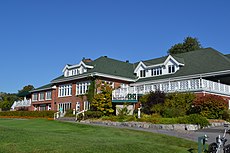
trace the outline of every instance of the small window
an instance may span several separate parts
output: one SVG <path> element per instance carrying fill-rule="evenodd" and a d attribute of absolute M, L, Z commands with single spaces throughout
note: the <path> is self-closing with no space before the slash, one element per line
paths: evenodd
<path fill-rule="evenodd" d="M 33 93 L 32 96 L 32 101 L 38 101 L 38 94 L 37 93 Z"/>
<path fill-rule="evenodd" d="M 140 77 L 145 77 L 146 75 L 145 74 L 145 70 L 140 70 Z"/>
<path fill-rule="evenodd" d="M 168 68 L 168 73 L 174 73 L 175 71 L 175 66 L 173 65 L 169 65 Z"/>

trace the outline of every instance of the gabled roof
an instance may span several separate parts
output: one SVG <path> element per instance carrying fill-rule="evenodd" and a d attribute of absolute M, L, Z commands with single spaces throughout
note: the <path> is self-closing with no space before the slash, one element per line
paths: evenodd
<path fill-rule="evenodd" d="M 79 64 L 73 65 L 67 64 L 62 71 L 63 72 L 67 69 L 72 69 L 78 67 L 80 67 L 82 65 L 87 68 L 93 68 L 93 66 L 92 66 L 87 63 L 83 61 L 82 60 Z"/>
<path fill-rule="evenodd" d="M 150 68 L 162 66 L 167 64 L 167 63 L 170 59 L 174 61 L 174 62 L 180 66 L 182 66 L 180 65 L 184 66 L 184 59 L 179 57 L 171 56 L 173 55 L 169 55 L 167 56 L 166 56 L 159 58 L 148 60 L 144 61 L 140 61 L 140 62 L 134 64 L 135 66 L 135 68 L 134 73 L 138 73 L 136 72 L 138 71 L 140 66 L 143 66 L 146 70 L 146 68 Z"/>
<path fill-rule="evenodd" d="M 172 56 L 178 59 L 183 59 L 185 64 L 183 67 L 180 67 L 180 70 L 173 74 L 159 76 L 151 77 L 141 78 L 136 82 L 143 82 L 152 80 L 165 79 L 169 78 L 186 76 L 193 75 L 201 75 L 207 73 L 211 73 L 225 71 L 230 70 L 230 59 L 221 53 L 211 48 L 207 48 L 199 50 L 198 50 L 180 54 L 176 54 Z"/>

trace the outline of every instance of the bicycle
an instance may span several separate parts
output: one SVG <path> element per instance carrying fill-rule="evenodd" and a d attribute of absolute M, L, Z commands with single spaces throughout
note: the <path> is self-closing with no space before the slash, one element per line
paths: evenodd
<path fill-rule="evenodd" d="M 220 135 L 217 137 L 216 138 L 216 142 L 211 143 L 208 148 L 208 153 L 221 153 L 222 148 L 223 149 L 223 153 L 230 153 L 230 144 L 226 145 L 224 144 L 227 142 L 226 135 L 227 133 L 230 134 L 230 130 L 228 129 L 229 125 L 227 124 L 224 125 L 225 128 L 224 133 L 222 137 Z"/>

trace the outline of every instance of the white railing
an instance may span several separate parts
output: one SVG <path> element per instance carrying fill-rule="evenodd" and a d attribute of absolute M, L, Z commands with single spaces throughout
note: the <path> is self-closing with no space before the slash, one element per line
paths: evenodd
<path fill-rule="evenodd" d="M 54 112 L 54 120 L 58 119 L 60 116 L 60 112 L 56 112 L 55 114 Z"/>
<path fill-rule="evenodd" d="M 230 95 L 230 86 L 217 82 L 207 80 L 203 79 L 192 79 L 190 80 L 172 81 L 157 83 L 148 84 L 131 87 L 124 88 L 120 88 L 113 91 L 112 96 L 112 100 L 129 100 L 131 95 L 145 94 L 151 92 L 149 91 L 154 91 L 158 90 L 166 92 L 177 92 L 202 91 L 200 90 L 212 92 L 220 94 Z M 133 96 L 133 99 L 137 100 L 137 96 Z"/>
<path fill-rule="evenodd" d="M 24 98 L 24 100 L 19 101 L 15 101 L 11 107 L 12 111 L 13 110 L 17 107 L 27 107 L 31 106 L 31 99 L 28 99 Z"/>
<path fill-rule="evenodd" d="M 83 121 L 84 119 L 84 113 L 88 110 L 83 110 L 81 111 L 76 113 L 76 116 L 75 121 L 78 121 L 78 115 L 82 114 L 83 116 Z"/>

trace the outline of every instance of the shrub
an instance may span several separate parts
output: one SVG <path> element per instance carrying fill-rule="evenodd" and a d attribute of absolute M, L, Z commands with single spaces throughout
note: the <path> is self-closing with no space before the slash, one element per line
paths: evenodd
<path fill-rule="evenodd" d="M 152 110 L 152 107 L 157 104 L 163 104 L 165 100 L 165 93 L 159 90 L 157 90 L 154 92 L 151 91 L 150 93 L 143 96 L 142 96 L 140 100 L 142 104 L 142 111 L 146 114 L 151 114 L 156 112 L 152 112 L 155 110 Z"/>
<path fill-rule="evenodd" d="M 73 115 L 73 111 L 74 110 L 70 109 L 66 111 L 65 117 L 75 117 L 74 113 Z"/>
<path fill-rule="evenodd" d="M 222 119 L 223 119 L 229 122 L 230 120 L 230 114 L 229 110 L 225 110 L 222 115 Z"/>
<path fill-rule="evenodd" d="M 185 109 L 180 108 L 168 107 L 167 109 L 166 107 L 162 113 L 162 116 L 166 118 L 171 118 L 176 117 L 185 116 Z"/>
<path fill-rule="evenodd" d="M 118 114 L 118 116 L 123 117 L 121 116 L 126 116 L 130 114 L 131 110 L 128 109 L 128 104 L 124 104 L 123 107 L 124 108 L 117 108 Z"/>
<path fill-rule="evenodd" d="M 225 101 L 222 97 L 214 95 L 204 95 L 206 96 L 197 97 L 195 101 L 194 102 L 193 112 L 195 113 L 199 113 L 201 115 L 210 119 L 222 119 L 225 111 L 228 109 L 228 105 L 227 101 Z"/>
<path fill-rule="evenodd" d="M 183 117 L 178 118 L 178 123 L 189 124 L 196 124 L 201 126 L 202 127 L 208 126 L 209 124 L 209 122 L 206 117 L 204 117 L 198 114 L 193 114 Z"/>
<path fill-rule="evenodd" d="M 6 112 L 0 112 L 0 116 L 5 116 L 20 117 L 31 117 L 46 118 L 53 118 L 53 116 L 55 112 L 56 111 L 8 111 Z"/>
<path fill-rule="evenodd" d="M 195 98 L 195 94 L 191 93 L 170 93 L 172 94 L 168 94 L 165 100 L 164 107 L 165 108 L 162 113 L 162 116 L 167 117 L 177 117 L 181 116 L 188 115 L 192 107 L 193 102 Z"/>
<path fill-rule="evenodd" d="M 87 111 L 83 114 L 85 114 L 85 119 L 95 118 L 99 118 L 103 116 L 103 112 L 99 111 Z"/>

